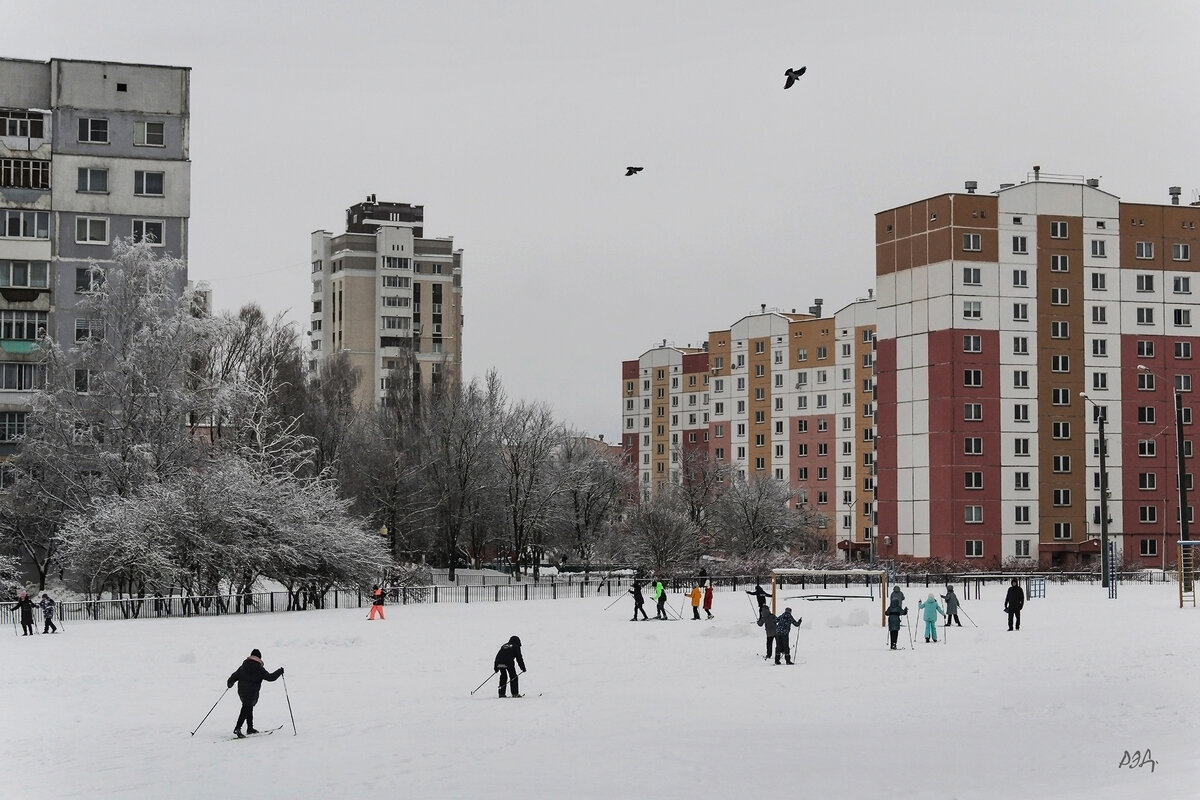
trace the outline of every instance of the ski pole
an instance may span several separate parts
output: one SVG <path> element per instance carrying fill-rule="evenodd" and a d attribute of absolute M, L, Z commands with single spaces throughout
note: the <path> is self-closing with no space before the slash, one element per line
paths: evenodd
<path fill-rule="evenodd" d="M 752 608 L 752 612 L 755 616 L 756 621 L 760 617 L 759 610 L 754 601 L 750 596 L 750 592 L 747 592 L 747 598 L 750 603 Z"/>
<path fill-rule="evenodd" d="M 204 717 L 197 726 L 195 730 L 191 731 L 191 735 L 194 736 L 195 734 L 211 714 L 212 712 L 227 693 L 230 687 L 227 687 L 210 710 Z"/>
<path fill-rule="evenodd" d="M 605 607 L 604 611 L 608 610 L 614 605 L 622 599 L 623 599 L 623 596 L 619 596 L 611 603 Z"/>
<path fill-rule="evenodd" d="M 915 649 L 912 632 L 912 620 L 910 616 L 906 612 L 907 628 L 908 632 L 910 641 L 910 651 Z"/>
<path fill-rule="evenodd" d="M 959 611 L 961 611 L 968 619 L 974 627 L 978 627 L 971 618 L 969 614 L 966 612 L 961 603 L 960 603 L 959 607 Z"/>
<path fill-rule="evenodd" d="M 280 676 L 283 680 L 283 685 L 289 711 L 289 715 L 293 726 L 294 736 L 298 734 L 295 723 L 289 696 L 287 689 L 285 676 Z"/>
<path fill-rule="evenodd" d="M 495 670 L 490 675 L 473 690 L 469 693 L 472 695 L 490 681 L 495 674 Z"/>

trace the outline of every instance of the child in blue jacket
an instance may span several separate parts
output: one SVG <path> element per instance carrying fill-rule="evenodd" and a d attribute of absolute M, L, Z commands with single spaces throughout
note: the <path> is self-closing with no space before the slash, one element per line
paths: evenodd
<path fill-rule="evenodd" d="M 931 640 L 936 643 L 937 641 L 937 621 L 938 615 L 946 616 L 943 610 L 936 600 L 935 595 L 931 593 L 928 596 L 927 600 L 918 604 L 918 608 L 923 611 L 923 617 L 926 624 L 925 635 L 925 639 L 927 643 Z"/>

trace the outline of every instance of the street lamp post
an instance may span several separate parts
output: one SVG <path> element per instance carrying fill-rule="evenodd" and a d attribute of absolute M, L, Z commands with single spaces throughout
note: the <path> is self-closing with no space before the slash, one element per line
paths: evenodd
<path fill-rule="evenodd" d="M 1101 554 L 1102 588 L 1109 588 L 1109 569 L 1108 511 L 1107 504 L 1108 496 L 1107 447 L 1105 433 L 1106 407 L 1098 406 L 1086 393 L 1081 392 L 1080 397 L 1086 400 L 1098 410 L 1097 414 L 1099 431 L 1100 491 L 1100 506 Z"/>

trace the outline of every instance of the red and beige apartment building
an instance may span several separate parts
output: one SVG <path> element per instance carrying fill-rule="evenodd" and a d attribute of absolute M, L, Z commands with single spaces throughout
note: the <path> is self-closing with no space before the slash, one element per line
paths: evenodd
<path fill-rule="evenodd" d="M 677 347 L 666 342 L 622 364 L 623 425 L 622 446 L 637 475 L 638 493 L 643 500 L 682 480 L 683 464 L 696 451 L 727 466 L 734 481 L 767 476 L 784 482 L 797 492 L 797 500 L 826 517 L 829 543 L 851 557 L 868 556 L 874 532 L 874 299 L 869 297 L 846 306 L 831 317 L 821 317 L 821 301 L 804 313 L 762 309 L 723 330 L 712 331 L 699 347 Z"/>
<path fill-rule="evenodd" d="M 876 214 L 877 427 L 878 555 L 997 563 L 1023 558 L 1065 568 L 1099 559 L 1101 473 L 1099 419 L 1105 415 L 1109 533 L 1126 562 L 1161 567 L 1178 529 L 1174 395 L 1182 395 L 1184 452 L 1190 460 L 1192 443 L 1191 395 L 1200 348 L 1192 317 L 1200 325 L 1197 278 L 1200 207 L 1173 204 L 1127 204 L 1089 179 L 1042 175 L 1036 167 L 1023 183 L 1002 185 L 994 194 L 946 193 Z"/>

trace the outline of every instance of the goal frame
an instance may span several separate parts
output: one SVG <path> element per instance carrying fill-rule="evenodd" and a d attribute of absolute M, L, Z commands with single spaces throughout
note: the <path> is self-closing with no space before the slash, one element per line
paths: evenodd
<path fill-rule="evenodd" d="M 886 570 L 878 569 L 831 569 L 827 570 L 796 568 L 772 568 L 771 573 L 771 603 L 772 613 L 777 613 L 778 595 L 778 576 L 796 576 L 820 578 L 832 576 L 840 579 L 848 575 L 878 577 L 880 590 L 880 615 L 881 625 L 886 626 L 887 622 L 886 614 L 888 590 L 888 576 Z"/>

